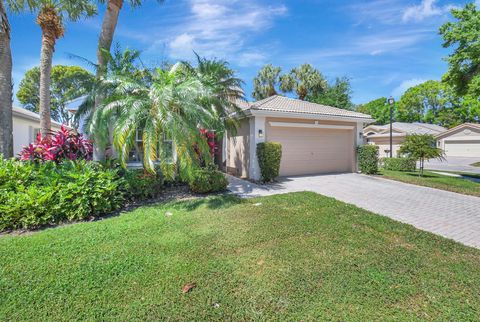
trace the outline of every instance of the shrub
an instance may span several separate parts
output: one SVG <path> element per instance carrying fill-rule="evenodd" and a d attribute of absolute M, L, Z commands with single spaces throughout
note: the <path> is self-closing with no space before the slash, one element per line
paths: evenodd
<path fill-rule="evenodd" d="M 264 182 L 270 182 L 274 180 L 279 175 L 281 156 L 282 158 L 282 147 L 280 143 L 274 142 L 264 142 L 257 144 L 257 156 L 261 174 L 261 180 Z"/>
<path fill-rule="evenodd" d="M 378 146 L 374 145 L 364 145 L 357 148 L 358 162 L 359 169 L 362 173 L 367 174 L 374 174 L 378 172 L 379 154 L 379 150 Z"/>
<path fill-rule="evenodd" d="M 162 190 L 164 183 L 163 175 L 158 170 L 154 173 L 149 173 L 142 169 L 135 170 L 126 170 L 123 175 L 125 182 L 124 190 L 126 198 L 130 200 L 142 200 L 157 197 Z"/>
<path fill-rule="evenodd" d="M 82 135 L 69 130 L 63 125 L 58 132 L 55 132 L 51 138 L 42 138 L 39 132 L 37 136 L 36 141 L 23 148 L 20 154 L 20 159 L 24 161 L 42 162 L 49 161 L 53 161 L 57 163 L 61 163 L 65 160 L 91 160 L 93 152 L 93 147 L 91 142 L 85 139 Z"/>
<path fill-rule="evenodd" d="M 117 170 L 105 169 L 97 164 L 84 161 L 76 162 L 71 161 L 60 164 L 49 162 L 38 164 L 31 162 L 24 162 L 12 160 L 0 160 L 0 231 L 11 229 L 24 229 L 35 228 L 49 224 L 61 222 L 67 220 L 78 220 L 100 215 L 120 208 L 123 204 L 124 198 L 121 188 L 124 184 L 124 180 L 119 176 Z"/>
<path fill-rule="evenodd" d="M 216 167 L 210 165 L 206 168 L 198 169 L 194 171 L 190 180 L 189 181 L 189 186 L 192 191 L 196 193 L 207 193 L 223 191 L 227 188 L 228 182 L 225 176 L 222 172 L 218 171 Z"/>
<path fill-rule="evenodd" d="M 416 169 L 416 160 L 413 158 L 404 157 L 401 157 L 397 158 L 383 158 L 382 161 L 384 170 L 401 171 L 415 171 Z"/>

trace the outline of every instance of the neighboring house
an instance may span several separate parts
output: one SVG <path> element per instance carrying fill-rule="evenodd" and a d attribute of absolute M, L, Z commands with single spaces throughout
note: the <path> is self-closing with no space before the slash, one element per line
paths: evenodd
<path fill-rule="evenodd" d="M 436 135 L 446 131 L 446 128 L 437 125 L 417 122 L 413 123 L 394 122 L 392 125 L 392 155 L 397 156 L 398 151 L 406 136 L 412 134 L 427 134 Z M 390 124 L 385 125 L 368 125 L 363 131 L 364 137 L 367 143 L 379 146 L 379 153 L 380 157 L 388 157 L 390 153 Z"/>
<path fill-rule="evenodd" d="M 438 147 L 444 150 L 445 156 L 462 157 L 475 157 L 480 158 L 480 124 L 464 123 L 449 130 L 436 135 Z"/>
<path fill-rule="evenodd" d="M 351 111 L 276 95 L 254 103 L 243 103 L 244 114 L 240 120 L 240 127 L 235 134 L 227 133 L 224 140 L 224 148 L 223 152 L 228 172 L 234 175 L 255 180 L 260 179 L 260 172 L 257 159 L 256 149 L 257 143 L 272 141 L 282 143 L 282 155 L 280 169 L 280 176 L 351 172 L 357 171 L 356 147 L 363 144 L 362 130 L 365 125 L 374 121 L 369 115 Z"/>
<path fill-rule="evenodd" d="M 34 141 L 37 135 L 40 131 L 40 118 L 39 114 L 30 111 L 23 108 L 15 107 L 12 108 L 13 116 L 13 134 L 14 152 L 14 156 L 16 156 L 20 153 L 24 146 L 26 146 Z M 51 124 L 52 128 L 52 131 L 58 131 L 62 124 L 52 120 Z"/>

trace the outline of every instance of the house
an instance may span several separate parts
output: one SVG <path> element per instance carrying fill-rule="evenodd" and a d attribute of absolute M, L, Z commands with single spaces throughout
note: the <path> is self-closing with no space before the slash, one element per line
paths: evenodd
<path fill-rule="evenodd" d="M 437 125 L 417 122 L 413 123 L 394 122 L 392 125 L 392 155 L 396 156 L 401 145 L 407 135 L 416 134 L 427 134 L 436 135 L 446 131 L 446 128 Z M 388 157 L 390 154 L 390 124 L 385 125 L 368 125 L 363 131 L 364 136 L 366 143 L 378 145 L 380 157 Z"/>
<path fill-rule="evenodd" d="M 302 175 L 332 173 L 353 172 L 357 170 L 356 147 L 363 144 L 362 128 L 373 121 L 370 115 L 276 95 L 253 103 L 244 102 L 241 106 L 245 114 L 239 117 L 240 125 L 236 133 L 228 133 L 224 138 L 224 155 L 227 170 L 230 174 L 255 180 L 260 179 L 260 172 L 257 159 L 256 149 L 257 143 L 272 141 L 282 143 L 282 157 L 280 167 L 280 176 Z"/>
<path fill-rule="evenodd" d="M 480 124 L 469 123 L 465 123 L 436 135 L 438 147 L 444 150 L 445 155 L 448 157 L 475 157 L 480 158 Z"/>
<path fill-rule="evenodd" d="M 31 143 L 35 140 L 37 133 L 40 132 L 40 115 L 31 111 L 22 108 L 16 107 L 12 107 L 13 121 L 13 134 L 14 156 L 16 156 L 22 151 L 23 147 Z M 60 130 L 62 124 L 52 120 L 51 125 L 52 131 L 56 131 Z"/>

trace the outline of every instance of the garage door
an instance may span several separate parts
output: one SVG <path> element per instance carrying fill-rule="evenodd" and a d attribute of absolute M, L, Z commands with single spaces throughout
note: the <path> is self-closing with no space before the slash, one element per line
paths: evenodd
<path fill-rule="evenodd" d="M 353 130 L 342 130 L 302 128 L 282 127 L 269 127 L 267 140 L 282 143 L 282 157 L 280 171 L 281 176 L 329 173 L 352 172 L 354 153 Z"/>
<path fill-rule="evenodd" d="M 445 154 L 448 156 L 471 157 L 480 157 L 480 141 L 445 141 Z"/>

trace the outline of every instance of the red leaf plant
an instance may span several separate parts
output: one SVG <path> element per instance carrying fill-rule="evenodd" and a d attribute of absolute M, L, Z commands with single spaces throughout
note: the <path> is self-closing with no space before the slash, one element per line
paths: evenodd
<path fill-rule="evenodd" d="M 35 162 L 53 161 L 57 163 L 60 163 L 65 160 L 92 160 L 93 148 L 92 142 L 84 138 L 83 135 L 68 129 L 62 125 L 61 129 L 53 134 L 52 138 L 45 137 L 43 139 L 40 133 L 38 133 L 35 141 L 24 147 L 20 154 L 20 159 L 25 161 L 29 160 Z"/>

